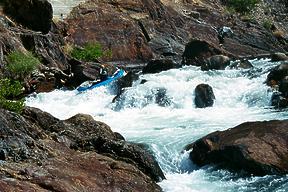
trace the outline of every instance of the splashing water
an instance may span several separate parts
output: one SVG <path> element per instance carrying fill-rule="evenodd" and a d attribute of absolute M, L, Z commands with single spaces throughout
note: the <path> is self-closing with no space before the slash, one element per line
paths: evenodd
<path fill-rule="evenodd" d="M 210 165 L 199 169 L 188 158 L 188 152 L 181 152 L 186 145 L 213 131 L 230 128 L 244 122 L 287 118 L 287 113 L 273 110 L 269 106 L 272 93 L 264 83 L 268 69 L 276 65 L 264 60 L 256 60 L 252 63 L 255 67 L 252 78 L 250 70 L 239 70 L 211 71 L 203 72 L 197 67 L 187 66 L 180 69 L 174 69 L 156 74 L 146 74 L 139 77 L 148 81 L 144 84 L 140 84 L 141 79 L 125 92 L 116 103 L 110 103 L 115 96 L 111 92 L 109 87 L 102 87 L 79 94 L 75 91 L 65 91 L 57 90 L 50 93 L 42 93 L 26 99 L 26 104 L 44 110 L 61 119 L 66 119 L 78 113 L 86 113 L 92 115 L 95 119 L 107 123 L 113 130 L 122 134 L 127 140 L 142 143 L 148 144 L 153 152 L 165 174 L 168 179 L 159 183 L 163 190 L 171 192 L 216 191 L 288 191 L 288 176 L 246 177 L 223 170 L 219 170 Z M 194 107 L 194 88 L 201 83 L 209 84 L 213 89 L 216 99 L 213 107 L 201 109 Z M 158 105 L 156 95 L 158 90 L 165 90 L 167 106 L 163 107 Z"/>

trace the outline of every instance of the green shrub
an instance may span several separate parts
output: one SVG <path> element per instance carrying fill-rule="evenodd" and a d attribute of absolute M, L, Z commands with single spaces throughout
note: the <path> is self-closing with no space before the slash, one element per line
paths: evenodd
<path fill-rule="evenodd" d="M 25 54 L 21 52 L 17 51 L 13 51 L 15 52 L 11 52 L 7 57 L 7 69 L 12 79 L 23 79 L 28 75 L 34 70 L 35 70 L 40 63 L 40 62 L 37 58 L 33 56 L 33 54 L 29 52 Z"/>
<path fill-rule="evenodd" d="M 271 28 L 273 24 L 273 22 L 271 20 L 267 19 L 265 20 L 264 20 L 262 24 L 265 29 L 270 30 L 271 30 Z"/>
<path fill-rule="evenodd" d="M 96 61 L 101 57 L 106 56 L 111 57 L 111 51 L 103 51 L 103 50 L 100 44 L 96 42 L 97 43 L 87 43 L 83 48 L 79 48 L 77 47 L 73 48 L 71 52 L 71 56 L 76 59 L 84 61 Z"/>
<path fill-rule="evenodd" d="M 249 12 L 256 7 L 256 5 L 261 1 L 259 0 L 227 0 L 225 1 L 228 6 L 229 7 L 233 8 L 236 11 L 240 13 L 247 13 Z"/>
<path fill-rule="evenodd" d="M 21 112 L 24 106 L 24 100 L 23 98 L 19 99 L 17 99 L 22 93 L 22 86 L 20 82 L 12 80 L 6 79 L 0 79 L 0 107 L 4 108 L 5 109 L 19 113 Z"/>

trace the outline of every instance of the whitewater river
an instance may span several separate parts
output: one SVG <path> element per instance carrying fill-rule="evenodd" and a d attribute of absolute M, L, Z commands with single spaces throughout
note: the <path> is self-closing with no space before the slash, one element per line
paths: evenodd
<path fill-rule="evenodd" d="M 276 65 L 263 60 L 253 62 L 254 66 L 253 75 L 247 70 L 232 70 L 203 72 L 197 67 L 189 66 L 178 69 L 174 69 L 156 74 L 141 75 L 140 78 L 149 81 L 144 84 L 139 84 L 140 80 L 134 83 L 133 87 L 129 88 L 121 101 L 115 104 L 111 103 L 114 95 L 111 87 L 102 87 L 79 94 L 75 91 L 66 91 L 58 90 L 48 93 L 42 93 L 34 97 L 27 98 L 26 104 L 44 110 L 61 119 L 66 119 L 78 113 L 86 113 L 91 115 L 97 120 L 105 122 L 115 131 L 119 132 L 129 141 L 147 143 L 150 147 L 164 172 L 167 179 L 159 183 L 164 191 L 180 192 L 247 191 L 288 191 L 288 176 L 270 176 L 258 177 L 252 176 L 246 177 L 223 170 L 217 170 L 212 165 L 200 168 L 194 165 L 188 158 L 188 153 L 181 153 L 184 146 L 213 131 L 222 130 L 233 127 L 243 122 L 260 120 L 283 119 L 287 118 L 288 113 L 284 111 L 280 112 L 270 108 L 269 103 L 271 92 L 264 83 L 268 69 Z M 216 99 L 213 107 L 202 109 L 195 108 L 193 101 L 194 97 L 194 88 L 201 83 L 206 83 L 212 86 Z M 160 88 L 167 88 L 167 95 L 170 100 L 170 105 L 165 107 L 158 106 L 155 102 L 155 91 Z"/>

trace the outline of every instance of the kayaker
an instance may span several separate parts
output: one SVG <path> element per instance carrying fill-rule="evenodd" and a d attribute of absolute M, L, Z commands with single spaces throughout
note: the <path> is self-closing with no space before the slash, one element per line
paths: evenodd
<path fill-rule="evenodd" d="M 100 82 L 105 81 L 108 77 L 108 72 L 104 65 L 101 65 L 99 73 Z"/>

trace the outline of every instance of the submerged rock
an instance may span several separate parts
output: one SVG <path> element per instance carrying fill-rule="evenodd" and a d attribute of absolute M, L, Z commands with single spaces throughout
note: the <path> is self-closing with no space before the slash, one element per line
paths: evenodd
<path fill-rule="evenodd" d="M 281 121 L 277 120 L 273 121 L 253 122 L 244 123 L 234 128 L 223 131 L 216 131 L 202 138 L 187 146 L 186 150 L 192 149 L 190 156 L 191 160 L 199 166 L 203 166 L 209 164 L 219 164 L 223 167 L 235 170 L 244 170 L 249 173 L 257 175 L 274 174 L 288 174 L 288 145 L 287 141 L 288 133 L 288 121 L 286 120 Z"/>
<path fill-rule="evenodd" d="M 26 107 L 22 115 L 18 115 L 0 108 L 0 130 L 1 136 L 0 147 L 1 145 L 0 156 L 1 160 L 0 169 L 6 171 L 1 174 L 0 190 L 5 191 L 21 189 L 39 191 L 47 189 L 54 191 L 81 191 L 85 190 L 102 191 L 161 191 L 159 186 L 154 182 L 165 178 L 159 166 L 150 153 L 135 144 L 123 141 L 123 137 L 111 130 L 109 126 L 101 122 L 95 121 L 90 115 L 79 114 L 64 121 L 58 119 L 45 112 L 35 108 Z"/>
<path fill-rule="evenodd" d="M 250 61 L 246 59 L 242 60 L 240 60 L 231 62 L 231 64 L 229 66 L 230 68 L 235 69 L 249 69 L 254 67 Z"/>
<path fill-rule="evenodd" d="M 156 92 L 155 98 L 155 102 L 160 106 L 165 107 L 171 105 L 171 103 L 172 103 L 170 98 L 167 95 L 167 89 L 165 88 L 158 88 Z"/>
<path fill-rule="evenodd" d="M 213 92 L 213 90 L 211 86 L 207 84 L 200 84 L 196 86 L 195 91 L 195 99 L 194 101 L 197 108 L 202 108 L 209 107 L 213 106 L 215 98 L 215 96 Z"/>

